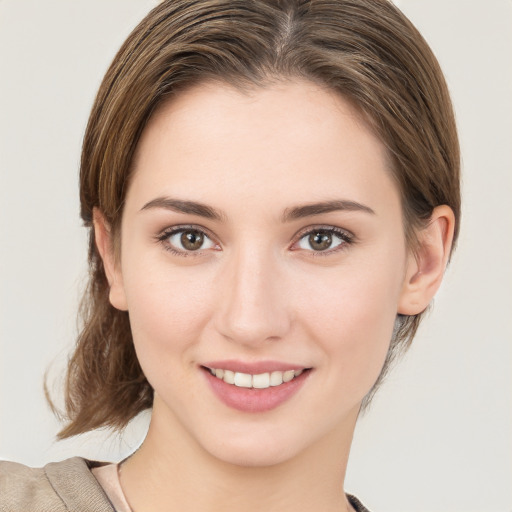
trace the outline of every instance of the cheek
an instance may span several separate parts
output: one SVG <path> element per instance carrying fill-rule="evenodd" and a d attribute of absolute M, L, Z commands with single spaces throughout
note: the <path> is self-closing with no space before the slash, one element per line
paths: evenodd
<path fill-rule="evenodd" d="M 154 261 L 145 265 L 143 258 L 138 263 L 130 266 L 130 272 L 126 273 L 125 287 L 132 331 L 136 350 L 142 365 L 148 360 L 152 366 L 165 359 L 172 366 L 173 358 L 186 358 L 189 352 L 200 339 L 200 334 L 208 318 L 209 299 L 207 295 L 213 288 L 211 276 L 194 274 L 189 271 L 170 269 L 168 264 L 162 265 Z"/>
<path fill-rule="evenodd" d="M 307 323 L 310 336 L 317 340 L 317 344 L 321 346 L 325 361 L 331 368 L 329 375 L 333 385 L 341 383 L 349 396 L 364 396 L 374 383 L 381 371 L 389 346 L 397 311 L 397 305 L 401 287 L 401 268 L 389 261 L 385 266 L 381 260 L 381 265 L 372 264 L 352 266 L 335 273 L 323 281 L 324 294 L 320 294 L 317 287 L 323 283 L 316 281 L 315 289 L 311 288 L 303 295 L 309 299 L 302 304 L 303 317 L 308 319 Z"/>

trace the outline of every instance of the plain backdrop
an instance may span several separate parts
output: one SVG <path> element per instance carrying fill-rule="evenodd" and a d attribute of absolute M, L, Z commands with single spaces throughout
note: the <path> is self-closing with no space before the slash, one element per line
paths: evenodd
<path fill-rule="evenodd" d="M 512 295 L 512 6 L 511 0 L 401 0 L 398 4 L 425 36 L 437 55 L 446 74 L 457 113 L 463 157 L 464 186 L 463 221 L 459 245 L 433 310 L 421 328 L 412 348 L 375 399 L 372 409 L 360 422 L 355 438 L 345 487 L 377 512 L 464 511 L 511 511 Z M 81 287 L 85 279 L 86 236 L 79 219 L 77 175 L 81 142 L 90 106 L 105 70 L 126 35 L 157 1 L 149 0 L 0 0 L 0 456 L 34 466 L 76 455 L 115 461 L 135 448 L 143 436 L 147 417 L 140 417 L 122 439 L 102 432 L 56 443 L 58 424 L 45 403 L 42 384 L 44 372 L 49 369 L 50 385 L 57 386 L 76 333 L 75 315 Z"/>

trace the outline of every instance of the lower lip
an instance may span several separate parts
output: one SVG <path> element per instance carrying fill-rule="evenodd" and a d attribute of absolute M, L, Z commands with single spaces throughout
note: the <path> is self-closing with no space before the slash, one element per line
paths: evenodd
<path fill-rule="evenodd" d="M 225 383 L 224 381 L 212 375 L 208 370 L 204 369 L 204 373 L 209 384 L 215 395 L 227 406 L 243 412 L 254 413 L 269 411 L 284 403 L 297 393 L 305 382 L 311 371 L 306 369 L 302 374 L 288 382 L 278 386 L 261 389 L 239 387 L 234 385 Z"/>

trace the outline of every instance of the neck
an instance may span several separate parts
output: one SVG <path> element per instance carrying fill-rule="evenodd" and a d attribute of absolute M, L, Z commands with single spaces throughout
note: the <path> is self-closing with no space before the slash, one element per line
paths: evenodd
<path fill-rule="evenodd" d="M 265 512 L 292 510 L 301 512 L 312 511 L 338 511 L 352 510 L 343 491 L 343 485 L 351 441 L 357 415 L 356 410 L 347 423 L 347 429 L 330 432 L 316 443 L 289 460 L 269 466 L 253 466 L 232 464 L 218 459 L 210 454 L 177 425 L 172 428 L 154 410 L 148 434 L 140 449 L 122 465 L 121 483 L 128 502 L 134 512 L 158 512 L 171 509 L 189 510 L 193 502 L 193 509 L 208 512 L 231 510 L 242 510 L 249 512 L 265 510 Z"/>

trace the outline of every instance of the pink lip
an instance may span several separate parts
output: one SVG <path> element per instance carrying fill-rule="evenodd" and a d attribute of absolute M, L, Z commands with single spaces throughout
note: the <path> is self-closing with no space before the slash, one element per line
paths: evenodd
<path fill-rule="evenodd" d="M 299 376 L 286 383 L 273 387 L 262 389 L 245 388 L 226 383 L 222 380 L 211 374 L 212 373 L 204 367 L 202 371 L 211 389 L 220 401 L 229 407 L 242 412 L 251 413 L 262 413 L 276 408 L 288 400 L 298 392 L 305 383 L 311 372 L 306 370 Z M 258 374 L 259 373 L 266 373 L 259 364 L 256 365 L 250 364 L 248 365 L 242 365 L 245 369 L 244 373 Z M 233 371 L 234 366 L 216 363 L 212 368 L 221 368 Z M 269 370 L 269 366 L 267 363 L 265 367 L 267 371 L 284 371 L 282 364 L 275 370 Z M 295 367 L 289 367 L 285 369 L 302 369 Z M 238 365 L 236 367 L 240 372 L 242 366 Z M 246 368 L 251 368 L 250 372 Z M 204 366 L 210 367 L 210 364 Z"/>
<path fill-rule="evenodd" d="M 221 369 L 250 374 L 254 375 L 276 371 L 299 370 L 304 369 L 304 366 L 269 360 L 254 362 L 245 362 L 234 360 L 221 360 L 217 361 L 205 362 L 202 366 L 214 369 Z"/>

